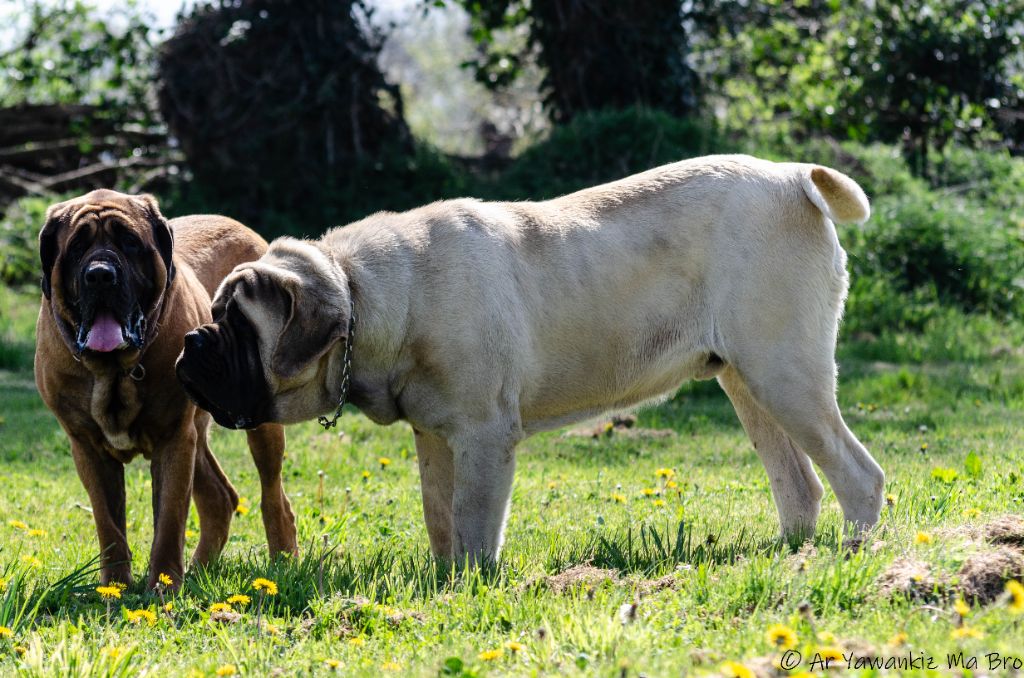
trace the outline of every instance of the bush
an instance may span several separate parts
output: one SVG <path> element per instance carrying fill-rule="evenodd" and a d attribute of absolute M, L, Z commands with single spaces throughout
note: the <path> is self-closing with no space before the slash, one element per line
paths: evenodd
<path fill-rule="evenodd" d="M 18 200 L 11 204 L 0 219 L 0 278 L 0 282 L 9 286 L 38 283 L 41 272 L 37 242 L 38 234 L 43 225 L 46 211 L 50 204 L 62 198 L 27 197 Z"/>
<path fill-rule="evenodd" d="M 383 207 L 401 209 L 449 193 L 455 177 L 438 155 L 416 147 L 404 122 L 399 91 L 385 81 L 376 60 L 384 37 L 373 27 L 368 6 L 362 0 L 294 2 L 222 0 L 197 4 L 159 51 L 160 109 L 181 145 L 195 178 L 177 191 L 171 202 L 183 210 L 202 208 L 231 214 L 269 235 L 319 233 L 326 227 Z"/>
<path fill-rule="evenodd" d="M 628 110 L 592 112 L 579 115 L 566 125 L 556 127 L 547 139 L 527 148 L 494 182 L 490 192 L 496 197 L 504 199 L 546 199 L 623 177 L 667 163 L 722 150 L 726 145 L 712 125 L 693 119 L 680 119 L 658 110 L 635 108 Z"/>

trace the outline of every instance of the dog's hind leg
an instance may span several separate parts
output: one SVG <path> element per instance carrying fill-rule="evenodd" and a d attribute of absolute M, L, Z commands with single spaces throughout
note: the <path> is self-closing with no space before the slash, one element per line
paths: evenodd
<path fill-rule="evenodd" d="M 746 352 L 747 359 L 735 364 L 739 375 L 757 403 L 824 472 L 843 510 L 846 520 L 858 530 L 874 525 L 878 520 L 884 496 L 884 473 L 869 453 L 846 426 L 835 398 L 835 368 L 829 345 L 827 359 L 822 356 L 822 351 L 796 351 L 797 341 L 781 341 L 760 347 L 755 353 Z"/>
<path fill-rule="evenodd" d="M 812 535 L 819 513 L 823 487 L 806 454 L 796 446 L 780 427 L 754 399 L 734 368 L 729 366 L 719 374 L 718 379 L 733 405 L 740 420 L 767 472 L 780 520 L 782 538 L 797 539 Z"/>
<path fill-rule="evenodd" d="M 265 424 L 247 432 L 248 445 L 258 471 L 261 483 L 261 511 L 271 557 L 281 553 L 298 554 L 295 517 L 284 489 L 281 475 L 285 450 L 285 434 L 282 426 L 275 424 Z"/>
<path fill-rule="evenodd" d="M 452 558 L 453 505 L 454 481 L 453 454 L 443 439 L 430 433 L 415 431 L 415 438 L 417 455 L 421 479 L 421 488 L 424 516 L 431 548 L 434 555 L 440 558 Z"/>
<path fill-rule="evenodd" d="M 226 544 L 233 515 L 238 503 L 238 494 L 224 473 L 209 447 L 208 434 L 210 419 L 209 414 L 199 411 L 196 416 L 197 444 L 193 483 L 193 497 L 199 517 L 200 525 L 200 539 L 192 558 L 194 564 L 205 565 L 218 556 Z"/>

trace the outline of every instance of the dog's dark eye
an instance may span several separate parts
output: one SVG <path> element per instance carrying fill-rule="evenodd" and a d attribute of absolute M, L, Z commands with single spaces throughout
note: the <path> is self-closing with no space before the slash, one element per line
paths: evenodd
<path fill-rule="evenodd" d="M 125 255 L 132 257 L 141 253 L 142 249 L 142 243 L 132 236 L 126 236 L 121 237 L 121 248 Z"/>

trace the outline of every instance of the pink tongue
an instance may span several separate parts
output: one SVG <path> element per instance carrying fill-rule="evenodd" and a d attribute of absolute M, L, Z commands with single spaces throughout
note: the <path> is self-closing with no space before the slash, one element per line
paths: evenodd
<path fill-rule="evenodd" d="M 96 316 L 87 338 L 86 347 L 92 350 L 100 352 L 110 352 L 121 346 L 124 342 L 121 326 L 109 312 L 102 312 Z"/>

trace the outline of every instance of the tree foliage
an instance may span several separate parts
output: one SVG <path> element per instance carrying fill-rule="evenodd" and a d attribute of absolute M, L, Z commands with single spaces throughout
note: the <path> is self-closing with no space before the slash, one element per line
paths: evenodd
<path fill-rule="evenodd" d="M 525 25 L 528 32 L 530 49 L 534 50 L 546 74 L 542 84 L 542 95 L 549 114 L 557 122 L 566 122 L 581 112 L 605 109 L 620 109 L 638 105 L 656 108 L 680 115 L 692 112 L 697 104 L 697 83 L 686 60 L 688 46 L 679 0 L 641 0 L 634 3 L 610 0 L 457 0 L 471 15 L 473 36 L 480 46 L 480 57 L 468 64 L 476 70 L 481 81 L 493 87 L 503 86 L 516 76 L 525 55 L 494 48 L 493 31 Z"/>
<path fill-rule="evenodd" d="M 81 1 L 55 0 L 50 2 L 34 1 L 22 3 L 3 2 L 9 30 L 14 27 L 13 39 L 0 54 L 0 106 L 28 104 L 91 104 L 100 107 L 96 114 L 104 118 L 150 123 L 154 120 L 150 97 L 151 81 L 152 32 L 145 16 L 130 3 L 102 18 L 91 5 Z"/>
<path fill-rule="evenodd" d="M 688 15 L 700 37 L 696 45 L 698 71 L 727 108 L 729 121 L 736 127 L 747 127 L 753 123 L 784 120 L 790 133 L 802 136 L 825 133 L 854 140 L 900 142 L 915 166 L 923 170 L 928 148 L 942 148 L 954 140 L 968 144 L 1002 138 L 1019 149 L 1024 146 L 1024 85 L 1021 40 L 1024 35 L 1024 0 L 877 0 L 872 3 L 844 3 L 837 0 L 806 0 L 794 3 L 774 0 L 745 4 L 695 0 Z"/>
<path fill-rule="evenodd" d="M 361 0 L 225 0 L 219 3 L 199 5 L 181 21 L 174 36 L 163 45 L 159 53 L 160 107 L 171 129 L 180 142 L 195 178 L 195 188 L 211 200 L 219 201 L 241 217 L 265 222 L 268 211 L 298 219 L 305 215 L 338 215 L 344 208 L 336 204 L 359 192 L 361 183 L 392 158 L 404 159 L 413 156 L 412 141 L 402 117 L 399 92 L 385 81 L 376 61 L 382 39 L 369 24 L 369 10 Z M 314 222 L 311 232 L 321 230 L 326 224 Z"/>

